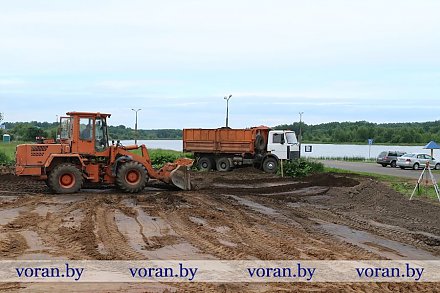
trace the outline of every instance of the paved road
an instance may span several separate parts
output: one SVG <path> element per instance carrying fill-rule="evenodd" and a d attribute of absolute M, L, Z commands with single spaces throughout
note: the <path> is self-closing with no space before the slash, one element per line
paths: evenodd
<path fill-rule="evenodd" d="M 328 167 L 336 168 L 353 171 L 364 172 L 396 176 L 406 178 L 418 179 L 423 169 L 417 170 L 407 169 L 403 170 L 399 168 L 383 167 L 381 165 L 374 163 L 352 162 L 343 161 L 325 160 L 320 161 Z M 440 174 L 436 173 L 433 173 L 437 182 L 440 182 Z"/>

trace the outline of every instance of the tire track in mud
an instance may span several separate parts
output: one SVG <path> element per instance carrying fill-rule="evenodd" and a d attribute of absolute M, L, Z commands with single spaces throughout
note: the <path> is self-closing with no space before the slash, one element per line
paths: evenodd
<path fill-rule="evenodd" d="M 113 259 L 123 260 L 138 259 L 144 259 L 145 257 L 141 254 L 132 249 L 123 235 L 121 234 L 115 221 L 115 210 L 102 205 L 97 207 L 95 217 L 97 228 L 98 239 L 102 242 L 105 248 L 109 253 L 107 256 L 111 257 Z"/>
<path fill-rule="evenodd" d="M 298 239 L 305 239 L 301 242 L 308 243 L 311 236 L 286 223 L 281 223 L 259 213 L 245 208 L 233 201 L 224 197 L 205 194 L 201 194 L 194 197 L 187 197 L 188 203 L 199 205 L 197 210 L 192 209 L 175 211 L 168 218 L 175 231 L 186 239 L 190 239 L 191 243 L 207 253 L 211 253 L 222 259 L 247 259 L 251 258 L 268 259 L 294 259 L 304 254 L 304 250 L 298 249 Z M 219 235 L 212 228 L 216 222 L 220 225 L 230 227 L 228 241 L 239 244 L 232 248 L 220 244 L 218 239 Z M 308 252 L 312 252 L 319 257 L 319 251 L 325 250 L 329 252 L 327 244 L 319 240 L 313 240 L 317 248 L 308 248 Z M 209 220 L 209 225 L 198 225 L 189 219 L 190 215 L 194 217 L 198 217 Z M 167 213 L 162 213 L 160 217 L 167 217 Z"/>
<path fill-rule="evenodd" d="M 314 223 L 308 219 L 304 214 L 296 214 L 293 218 L 291 213 L 282 213 L 283 216 L 301 225 L 300 227 L 289 225 L 288 221 L 284 220 L 278 216 L 265 216 L 267 220 L 263 222 L 261 227 L 270 231 L 271 237 L 278 236 L 274 238 L 280 239 L 279 250 L 286 250 L 293 254 L 293 258 L 310 259 L 349 259 L 350 256 L 356 258 L 361 256 L 359 247 L 349 245 L 346 247 L 334 247 L 334 239 L 329 239 L 328 235 L 319 235 L 313 227 Z M 248 196 L 263 204 L 268 204 L 256 196 Z M 252 213 L 260 214 L 259 212 L 248 209 Z M 283 209 L 276 207 L 278 212 Z M 363 250 L 363 255 L 366 254 Z M 260 230 L 258 233 L 262 233 Z"/>

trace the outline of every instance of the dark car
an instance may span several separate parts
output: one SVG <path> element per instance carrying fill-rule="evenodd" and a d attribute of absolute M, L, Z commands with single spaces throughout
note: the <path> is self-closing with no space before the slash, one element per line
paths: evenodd
<path fill-rule="evenodd" d="M 382 151 L 378 156 L 376 162 L 384 167 L 388 166 L 389 165 L 392 167 L 396 167 L 397 165 L 397 158 L 402 156 L 402 155 L 406 154 L 405 152 L 393 151 Z"/>

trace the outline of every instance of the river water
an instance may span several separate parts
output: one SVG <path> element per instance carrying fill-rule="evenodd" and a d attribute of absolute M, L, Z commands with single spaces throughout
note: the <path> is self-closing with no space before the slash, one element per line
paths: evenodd
<path fill-rule="evenodd" d="M 302 144 L 302 157 L 325 158 L 352 157 L 375 158 L 381 152 L 387 150 L 393 150 L 407 152 L 407 153 L 414 152 L 422 152 L 430 154 L 430 150 L 423 149 L 423 145 L 417 146 L 380 145 L 359 145 L 337 144 Z M 138 140 L 138 145 L 145 144 L 150 149 L 165 149 L 178 151 L 182 151 L 183 147 L 182 140 Z M 135 144 L 133 140 L 121 141 L 125 145 Z M 312 152 L 304 152 L 306 146 L 312 146 Z M 434 150 L 434 157 L 440 157 L 440 150 Z"/>

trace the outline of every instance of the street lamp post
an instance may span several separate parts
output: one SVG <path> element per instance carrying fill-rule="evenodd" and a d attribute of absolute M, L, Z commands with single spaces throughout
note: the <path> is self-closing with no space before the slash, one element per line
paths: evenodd
<path fill-rule="evenodd" d="M 138 111 L 143 110 L 141 109 L 137 109 L 137 110 L 132 108 L 131 110 L 135 112 L 136 113 L 135 128 L 135 145 L 137 145 L 137 138 L 138 138 L 137 134 L 138 118 Z"/>
<path fill-rule="evenodd" d="M 302 134 L 302 126 L 301 128 L 302 120 L 302 114 L 303 116 L 304 112 L 299 112 L 300 117 L 299 124 L 299 134 L 298 139 L 299 137 L 298 141 L 299 145 L 299 157 L 301 157 L 301 150 Z"/>
<path fill-rule="evenodd" d="M 228 106 L 229 100 L 232 96 L 232 94 L 228 95 L 230 96 L 225 96 L 224 99 L 225 99 L 227 103 L 226 114 L 226 127 L 228 127 Z"/>

